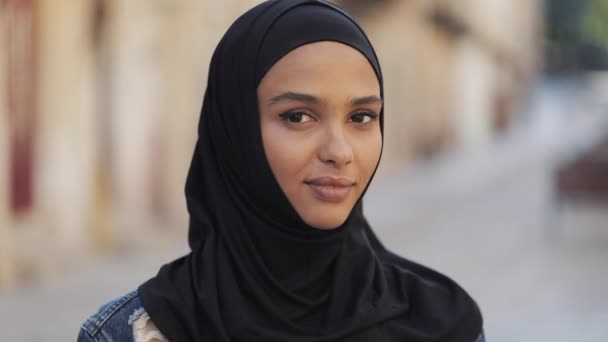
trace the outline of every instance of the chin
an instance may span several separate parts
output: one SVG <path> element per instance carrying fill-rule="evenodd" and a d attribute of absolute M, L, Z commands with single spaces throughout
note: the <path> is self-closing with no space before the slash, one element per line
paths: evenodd
<path fill-rule="evenodd" d="M 316 217 L 308 219 L 303 219 L 305 223 L 314 228 L 322 230 L 330 230 L 335 229 L 341 226 L 345 222 L 347 218 L 346 216 L 342 217 L 337 217 L 338 215 L 335 216 L 322 218 Z"/>

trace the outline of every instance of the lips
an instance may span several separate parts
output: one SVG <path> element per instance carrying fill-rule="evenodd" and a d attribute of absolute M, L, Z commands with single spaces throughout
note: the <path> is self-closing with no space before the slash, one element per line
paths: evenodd
<path fill-rule="evenodd" d="M 326 177 L 319 177 L 304 182 L 311 190 L 314 196 L 318 199 L 325 202 L 338 203 L 343 201 L 348 197 L 356 182 L 346 178 Z"/>

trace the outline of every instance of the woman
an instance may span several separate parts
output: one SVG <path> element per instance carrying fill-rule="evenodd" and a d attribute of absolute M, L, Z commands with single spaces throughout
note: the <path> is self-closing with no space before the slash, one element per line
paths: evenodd
<path fill-rule="evenodd" d="M 383 111 L 382 73 L 374 50 L 361 28 L 344 11 L 322 0 L 278 0 L 264 2 L 241 16 L 224 35 L 212 58 L 195 151 L 186 183 L 187 204 L 190 215 L 189 240 L 191 253 L 162 267 L 157 276 L 140 286 L 138 290 L 105 305 L 81 327 L 80 341 L 422 341 L 483 342 L 481 314 L 476 304 L 456 283 L 438 273 L 391 253 L 381 245 L 362 214 L 362 198 L 376 170 L 382 149 Z"/>

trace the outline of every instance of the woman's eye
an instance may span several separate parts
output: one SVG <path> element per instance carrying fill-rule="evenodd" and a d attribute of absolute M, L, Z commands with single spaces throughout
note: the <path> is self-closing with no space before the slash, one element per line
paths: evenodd
<path fill-rule="evenodd" d="M 357 123 L 368 123 L 377 118 L 377 114 L 369 112 L 361 112 L 353 114 L 350 118 L 350 121 Z"/>
<path fill-rule="evenodd" d="M 307 122 L 312 121 L 312 117 L 309 115 L 305 113 L 301 112 L 288 112 L 280 114 L 280 115 L 282 119 L 287 121 L 290 123 L 303 123 Z"/>

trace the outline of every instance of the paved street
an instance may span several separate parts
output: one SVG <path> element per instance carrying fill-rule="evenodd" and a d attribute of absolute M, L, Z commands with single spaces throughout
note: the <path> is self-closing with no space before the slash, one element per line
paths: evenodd
<path fill-rule="evenodd" d="M 568 85 L 546 83 L 537 93 L 520 125 L 486 149 L 473 152 L 453 151 L 433 161 L 385 174 L 370 190 L 365 207 L 369 219 L 386 245 L 403 255 L 448 274 L 466 288 L 478 302 L 484 314 L 487 339 L 493 342 L 575 342 L 604 342 L 608 340 L 608 209 L 569 207 L 558 215 L 551 204 L 551 175 L 556 164 L 590 142 L 602 131 L 608 131 L 608 105 L 602 102 L 606 95 L 594 97 L 587 92 L 572 92 Z M 154 274 L 160 264 L 185 252 L 184 243 L 175 243 L 154 254 L 148 254 L 103 256 L 87 262 L 87 266 L 41 287 L 23 288 L 9 295 L 0 295 L 0 341 L 74 341 L 80 322 L 102 302 L 127 291 Z"/>

